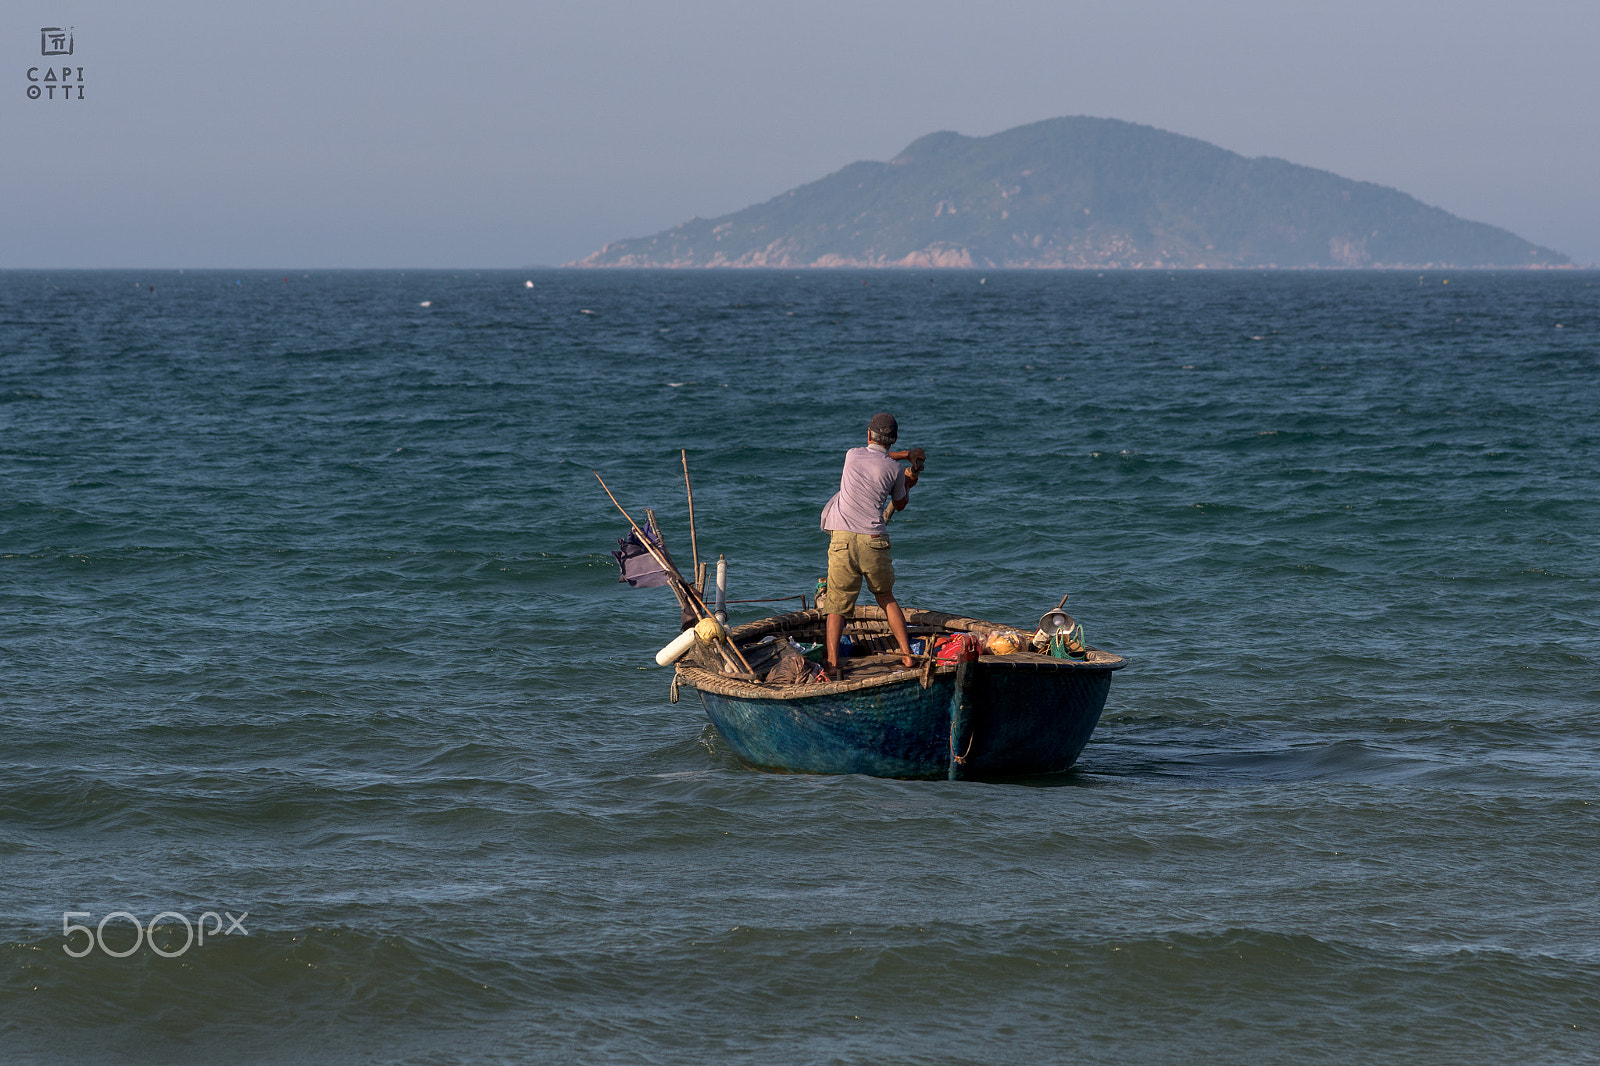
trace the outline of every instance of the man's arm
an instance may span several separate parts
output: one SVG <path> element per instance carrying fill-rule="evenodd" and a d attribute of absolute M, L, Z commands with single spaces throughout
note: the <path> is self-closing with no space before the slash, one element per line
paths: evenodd
<path fill-rule="evenodd" d="M 914 470 L 904 470 L 903 475 L 903 481 L 906 492 L 899 498 L 891 500 L 893 510 L 897 512 L 905 509 L 909 502 L 909 491 L 917 482 L 918 478 Z"/>
<path fill-rule="evenodd" d="M 918 447 L 903 451 L 889 453 L 890 458 L 897 460 L 909 460 L 913 465 L 903 473 L 904 484 L 908 494 L 892 501 L 894 510 L 898 512 L 906 508 L 909 501 L 909 489 L 917 484 L 919 477 L 919 473 L 925 461 L 925 453 L 922 448 Z"/>
<path fill-rule="evenodd" d="M 926 458 L 926 453 L 920 446 L 908 450 L 888 453 L 890 458 L 899 461 L 911 460 L 913 473 L 920 473 Z"/>

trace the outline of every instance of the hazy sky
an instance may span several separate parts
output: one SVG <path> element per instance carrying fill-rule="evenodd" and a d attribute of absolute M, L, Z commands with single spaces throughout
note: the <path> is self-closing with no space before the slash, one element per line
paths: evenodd
<path fill-rule="evenodd" d="M 1466 218 L 1497 224 L 1585 263 L 1600 258 L 1600 6 L 1595 0 L 1344 0 L 1340 3 L 1022 0 L 1018 2 L 579 2 L 199 2 L 7 0 L 0 8 L 0 267 L 329 267 L 518 266 L 567 262 L 614 240 L 736 210 L 860 159 L 888 160 L 917 137 L 943 128 L 980 136 L 1039 119 L 1076 114 L 1120 118 L 1194 136 L 1247 155 L 1268 155 L 1395 187 Z M 83 99 L 28 99 L 28 67 L 42 76 L 65 59 L 83 72 Z M 41 57 L 40 28 L 71 27 L 72 57 Z"/>

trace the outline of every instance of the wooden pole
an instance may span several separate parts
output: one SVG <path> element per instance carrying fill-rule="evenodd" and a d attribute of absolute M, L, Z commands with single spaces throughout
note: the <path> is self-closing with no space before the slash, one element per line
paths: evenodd
<path fill-rule="evenodd" d="M 669 551 L 665 548 L 664 537 L 660 531 L 660 525 L 652 509 L 646 508 L 647 529 L 655 532 L 660 539 L 658 543 L 663 555 L 670 560 L 671 556 Z M 669 586 L 681 608 L 687 609 L 691 608 L 685 595 L 676 582 L 669 582 Z"/>
<path fill-rule="evenodd" d="M 678 587 L 686 591 L 690 606 L 701 619 L 712 617 L 703 601 L 683 579 L 669 559 L 659 550 L 618 501 L 597 471 L 592 471 L 613 503 L 629 523 L 642 544 Z M 753 670 L 736 645 L 731 642 L 717 641 L 718 648 L 729 665 L 734 665 L 729 652 L 742 665 L 747 675 L 755 675 Z"/>
<path fill-rule="evenodd" d="M 680 449 L 680 455 L 683 467 L 688 503 L 688 511 L 693 567 L 692 573 L 698 582 L 701 572 L 697 541 L 693 497 L 686 457 L 686 449 Z"/>

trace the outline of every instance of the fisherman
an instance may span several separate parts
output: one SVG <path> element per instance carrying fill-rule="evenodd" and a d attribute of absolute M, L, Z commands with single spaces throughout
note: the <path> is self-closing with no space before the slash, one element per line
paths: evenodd
<path fill-rule="evenodd" d="M 826 622 L 825 658 L 828 678 L 839 680 L 839 646 L 847 614 L 853 610 L 863 578 L 884 611 L 901 653 L 903 667 L 913 666 L 905 618 L 893 594 L 894 572 L 887 529 L 888 502 L 896 512 L 908 505 L 908 489 L 916 484 L 925 453 L 920 448 L 898 453 L 888 451 L 899 435 L 896 419 L 888 413 L 878 413 L 869 421 L 867 445 L 846 452 L 839 490 L 830 500 L 821 514 L 821 527 L 831 535 L 825 600 Z M 903 469 L 895 459 L 911 459 L 914 468 Z"/>

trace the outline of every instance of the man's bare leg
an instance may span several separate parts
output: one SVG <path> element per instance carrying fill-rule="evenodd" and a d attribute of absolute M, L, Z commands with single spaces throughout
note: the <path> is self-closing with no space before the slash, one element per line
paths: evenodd
<path fill-rule="evenodd" d="M 896 639 L 902 654 L 902 666 L 909 668 L 914 664 L 911 654 L 906 621 L 897 601 L 891 595 L 878 598 L 879 605 L 884 608 L 891 630 Z"/>
<path fill-rule="evenodd" d="M 831 613 L 826 615 L 826 634 L 825 655 L 827 672 L 830 680 L 838 680 L 841 676 L 839 672 L 839 645 L 845 624 L 845 616 Z"/>

